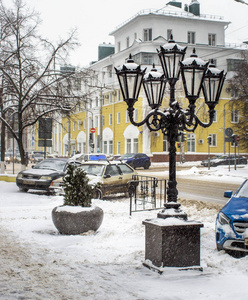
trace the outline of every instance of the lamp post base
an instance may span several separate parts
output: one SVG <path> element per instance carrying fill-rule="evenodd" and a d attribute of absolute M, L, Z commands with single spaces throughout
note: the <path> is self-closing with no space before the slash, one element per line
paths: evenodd
<path fill-rule="evenodd" d="M 167 202 L 166 204 L 165 202 L 164 209 L 156 215 L 158 216 L 156 217 L 164 219 L 171 217 L 178 218 L 187 221 L 188 218 L 186 213 L 182 210 L 181 210 L 180 206 L 181 206 L 179 203 L 175 202 Z"/>
<path fill-rule="evenodd" d="M 175 268 L 187 267 L 187 268 L 200 266 L 200 228 L 204 226 L 202 223 L 194 221 L 186 221 L 175 218 L 165 218 L 167 219 L 158 218 L 156 219 L 142 221 L 146 229 L 145 233 L 146 237 L 145 254 L 145 260 L 149 260 L 151 264 L 157 267 L 177 267 Z"/>

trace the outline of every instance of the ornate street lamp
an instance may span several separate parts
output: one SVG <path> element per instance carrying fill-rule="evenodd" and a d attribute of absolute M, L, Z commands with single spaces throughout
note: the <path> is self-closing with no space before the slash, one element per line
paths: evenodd
<path fill-rule="evenodd" d="M 178 45 L 171 39 L 168 44 L 161 47 L 158 53 L 164 73 L 163 75 L 156 70 L 154 65 L 150 72 L 144 75 L 145 71 L 140 68 L 130 57 L 125 65 L 121 68 L 116 70 L 124 100 L 128 105 L 129 116 L 132 124 L 136 126 L 140 126 L 146 124 L 151 131 L 156 131 L 161 130 L 167 136 L 170 145 L 169 150 L 169 177 L 167 193 L 168 201 L 165 205 L 165 209 L 157 215 L 160 217 L 165 218 L 169 216 L 166 212 L 166 208 L 175 208 L 175 216 L 187 219 L 186 214 L 179 210 L 180 205 L 177 201 L 178 192 L 176 186 L 176 142 L 178 137 L 183 130 L 193 132 L 197 126 L 208 127 L 212 124 L 214 116 L 214 110 L 215 106 L 218 102 L 225 77 L 224 72 L 217 69 L 211 65 L 208 69 L 208 63 L 197 57 L 194 49 L 190 57 L 182 61 L 180 59 L 184 58 L 186 47 L 182 47 Z M 148 102 L 152 109 L 145 118 L 144 120 L 138 123 L 134 121 L 133 116 L 134 104 L 138 98 L 142 82 Z M 209 123 L 202 123 L 195 114 L 195 102 L 199 97 L 202 88 L 205 99 L 205 101 L 209 108 Z M 182 110 L 175 98 L 175 85 L 179 77 L 180 72 L 181 72 L 184 89 L 186 97 L 189 101 L 189 105 L 186 112 Z M 169 107 L 163 112 L 159 110 L 164 96 L 166 81 L 168 81 L 170 88 L 170 100 Z"/>
<path fill-rule="evenodd" d="M 164 74 L 158 73 L 154 66 L 148 74 L 144 75 L 145 71 L 135 64 L 131 57 L 123 67 L 115 70 L 117 75 L 124 100 L 128 106 L 129 117 L 132 124 L 138 126 L 147 125 L 150 131 L 156 131 L 161 130 L 169 142 L 169 176 L 167 192 L 167 201 L 164 205 L 164 209 L 157 214 L 158 218 L 176 217 L 185 220 L 185 224 L 178 227 L 164 225 L 157 222 L 147 221 L 142 222 L 146 225 L 146 259 L 150 259 L 157 266 L 163 265 L 170 266 L 180 266 L 199 265 L 200 255 L 200 233 L 199 228 L 204 225 L 197 223 L 193 224 L 187 221 L 187 214 L 180 209 L 180 205 L 177 201 L 178 194 L 176 176 L 176 142 L 182 131 L 193 132 L 198 125 L 205 128 L 210 126 L 214 120 L 215 107 L 219 100 L 225 77 L 224 71 L 220 71 L 210 64 L 208 69 L 208 63 L 197 57 L 194 49 L 192 55 L 188 58 L 184 59 L 186 47 L 182 47 L 175 43 L 172 38 L 168 43 L 160 47 L 158 54 Z M 142 82 L 144 89 L 151 110 L 141 122 L 135 122 L 133 118 L 134 104 L 138 98 Z M 202 122 L 195 113 L 195 103 L 199 96 L 202 90 L 205 101 L 209 108 L 209 119 L 208 123 Z M 189 103 L 187 110 L 183 110 L 175 99 L 175 85 L 179 78 L 180 72 L 181 74 L 186 98 L 188 99 Z M 168 82 L 170 91 L 169 107 L 161 111 L 160 109 L 164 95 L 166 82 Z M 175 249 L 178 244 L 178 238 L 186 242 L 180 244 L 179 250 L 173 252 L 171 244 L 173 239 Z M 157 248 L 162 247 L 161 253 L 166 253 L 162 259 Z M 155 234 L 159 239 L 154 239 Z"/>

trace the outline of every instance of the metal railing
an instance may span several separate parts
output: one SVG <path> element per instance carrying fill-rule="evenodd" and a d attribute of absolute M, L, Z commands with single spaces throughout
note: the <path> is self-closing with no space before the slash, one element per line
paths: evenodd
<path fill-rule="evenodd" d="M 146 176 L 134 175 L 133 180 L 128 183 L 128 191 L 130 199 L 130 216 L 134 212 L 161 209 L 163 208 L 166 201 L 166 179 L 157 179 L 156 177 Z"/>

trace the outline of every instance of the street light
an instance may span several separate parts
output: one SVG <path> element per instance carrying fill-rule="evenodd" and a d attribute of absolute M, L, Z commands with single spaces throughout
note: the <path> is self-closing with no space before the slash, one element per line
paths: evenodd
<path fill-rule="evenodd" d="M 176 141 L 182 131 L 194 132 L 198 125 L 205 128 L 210 126 L 214 119 L 215 107 L 218 102 L 224 81 L 225 75 L 223 71 L 220 71 L 211 64 L 208 68 L 208 63 L 197 57 L 194 49 L 190 57 L 185 59 L 186 47 L 182 47 L 175 43 L 171 35 L 171 39 L 164 46 L 160 46 L 160 50 L 157 50 L 164 74 L 159 74 L 154 66 L 150 73 L 145 75 L 146 69 L 142 70 L 133 60 L 130 56 L 126 64 L 119 68 L 115 68 L 118 79 L 124 100 L 128 105 L 127 109 L 131 123 L 136 126 L 141 126 L 146 124 L 151 131 L 156 131 L 161 130 L 164 135 L 166 135 L 169 142 L 169 176 L 167 192 L 167 203 L 164 203 L 164 209 L 158 213 L 158 218 L 176 217 L 187 221 L 187 214 L 180 209 L 180 205 L 177 201 L 178 192 L 176 178 Z M 142 83 L 144 88 L 151 111 L 145 117 L 143 121 L 139 122 L 135 122 L 133 118 L 134 105 L 138 98 Z M 205 101 L 209 109 L 209 119 L 208 123 L 201 122 L 195 113 L 195 103 L 199 96 L 202 90 Z M 185 95 L 189 102 L 187 110 L 183 110 L 175 99 L 175 85 L 179 78 L 181 73 Z M 163 100 L 166 81 L 168 82 L 170 91 L 169 107 L 162 111 L 159 109 Z"/>

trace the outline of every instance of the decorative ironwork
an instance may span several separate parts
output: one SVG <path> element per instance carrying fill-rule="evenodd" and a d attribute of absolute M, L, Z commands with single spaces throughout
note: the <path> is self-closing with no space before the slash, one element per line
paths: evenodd
<path fill-rule="evenodd" d="M 167 194 L 168 198 L 168 202 L 164 204 L 165 208 L 163 212 L 157 215 L 159 217 L 167 217 L 166 208 L 174 208 L 176 216 L 187 219 L 186 215 L 179 210 L 180 205 L 177 201 L 178 192 L 176 178 L 176 142 L 179 136 L 183 131 L 194 132 L 198 125 L 204 128 L 210 127 L 214 119 L 215 107 L 219 99 L 226 75 L 211 64 L 208 69 L 208 63 L 198 58 L 194 50 L 190 57 L 184 60 L 184 56 L 186 51 L 186 47 L 178 46 L 172 36 L 168 43 L 157 50 L 164 74 L 158 73 L 154 65 L 151 71 L 147 74 L 132 60 L 131 56 L 125 65 L 121 68 L 116 70 L 117 75 L 124 100 L 128 105 L 127 109 L 131 123 L 136 126 L 141 126 L 146 124 L 150 131 L 156 131 L 161 130 L 164 135 L 166 135 L 169 142 L 169 176 Z M 139 94 L 141 87 L 142 82 L 151 111 L 145 117 L 141 122 L 134 121 L 134 104 L 138 99 Z M 202 122 L 195 113 L 195 103 L 202 89 L 205 101 L 209 108 L 208 114 L 209 118 L 207 123 Z M 175 85 L 179 78 L 181 72 L 186 97 L 189 101 L 188 109 L 184 110 L 175 99 Z M 170 91 L 169 107 L 162 111 L 159 109 L 163 101 L 166 81 L 168 82 Z"/>

